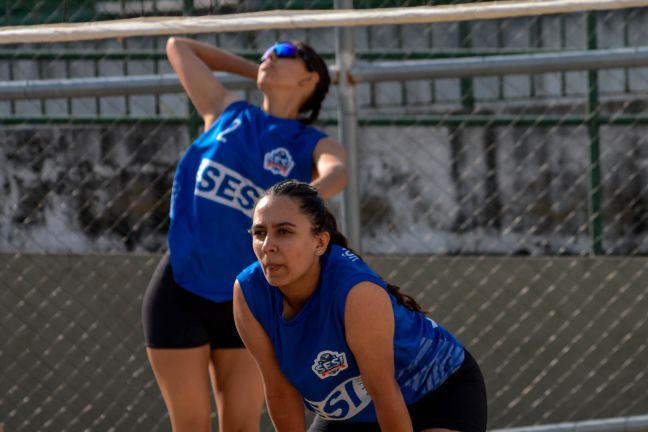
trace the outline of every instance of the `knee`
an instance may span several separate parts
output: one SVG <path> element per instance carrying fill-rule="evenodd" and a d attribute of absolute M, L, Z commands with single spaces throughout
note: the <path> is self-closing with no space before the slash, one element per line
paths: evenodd
<path fill-rule="evenodd" d="M 186 412 L 179 415 L 172 416 L 171 420 L 173 432 L 211 432 L 211 422 L 210 413 L 194 412 Z"/>
<path fill-rule="evenodd" d="M 262 407 L 257 410 L 248 408 L 244 411 L 246 412 L 227 410 L 221 413 L 219 411 L 219 430 L 222 432 L 260 432 L 260 422 Z"/>
<path fill-rule="evenodd" d="M 258 419 L 255 421 L 251 419 L 237 419 L 233 421 L 219 421 L 219 430 L 222 432 L 260 432 L 260 420 Z"/>

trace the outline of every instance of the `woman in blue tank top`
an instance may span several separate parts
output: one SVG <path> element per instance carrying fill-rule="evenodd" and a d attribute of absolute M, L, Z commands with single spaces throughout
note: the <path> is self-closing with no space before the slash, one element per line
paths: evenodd
<path fill-rule="evenodd" d="M 254 204 L 265 189 L 283 179 L 297 179 L 310 183 L 328 198 L 338 192 L 346 185 L 345 154 L 341 145 L 308 124 L 316 120 L 330 83 L 327 66 L 312 48 L 299 41 L 274 43 L 257 64 L 215 47 L 193 40 L 173 37 L 167 41 L 167 56 L 187 94 L 204 121 L 204 132 L 187 150 L 177 166 L 172 189 L 168 242 L 169 252 L 158 266 L 146 292 L 142 309 L 147 354 L 167 407 L 174 432 L 210 430 L 210 380 L 216 402 L 220 431 L 258 432 L 263 401 L 262 381 L 257 367 L 236 331 L 232 310 L 232 288 L 237 274 L 255 259 L 247 234 Z M 251 105 L 225 89 L 212 71 L 223 71 L 254 79 L 264 96 L 262 107 Z"/>
<path fill-rule="evenodd" d="M 253 213 L 251 232 L 253 248 L 258 260 L 239 274 L 234 290 L 234 316 L 239 333 L 258 364 L 264 380 L 267 406 L 276 429 L 280 431 L 305 431 L 304 406 L 316 414 L 309 431 L 453 431 L 482 432 L 486 430 L 486 393 L 483 379 L 477 363 L 452 334 L 426 316 L 414 299 L 400 292 L 398 288 L 385 282 L 359 257 L 347 248 L 346 238 L 337 230 L 335 219 L 327 209 L 318 191 L 308 184 L 286 179 L 270 188 L 258 202 Z"/>

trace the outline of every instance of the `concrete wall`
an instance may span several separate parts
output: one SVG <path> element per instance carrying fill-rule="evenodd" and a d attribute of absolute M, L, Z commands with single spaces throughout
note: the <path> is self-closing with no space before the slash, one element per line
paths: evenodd
<path fill-rule="evenodd" d="M 430 316 L 455 333 L 481 363 L 488 387 L 491 428 L 645 414 L 648 403 L 646 366 L 647 362 L 648 259 L 642 258 L 549 258 L 437 257 L 423 256 L 393 257 L 368 257 L 368 261 L 387 279 L 399 284 L 430 311 Z M 170 429 L 163 404 L 145 356 L 140 318 L 140 303 L 150 275 L 158 261 L 159 255 L 87 254 L 16 254 L 0 254 L 0 421 L 7 431 L 161 431 Z"/>
<path fill-rule="evenodd" d="M 591 248 L 589 236 L 589 137 L 585 126 L 435 127 L 420 124 L 407 127 L 361 127 L 358 133 L 359 172 L 350 174 L 359 177 L 364 251 L 376 254 L 587 254 Z M 0 101 L 0 118 L 98 118 L 104 120 L 154 118 L 154 123 L 126 125 L 44 125 L 24 124 L 0 129 L 0 251 L 90 252 L 103 251 L 161 252 L 165 244 L 169 191 L 176 162 L 189 143 L 187 127 L 164 124 L 166 118 L 188 116 L 188 102 L 183 94 L 53 100 Z M 648 149 L 645 125 L 602 126 L 601 131 L 603 246 L 606 254 L 648 254 Z M 539 119 L 585 114 L 587 72 L 575 72 L 474 78 L 475 113 L 487 116 L 533 115 Z M 559 50 L 586 49 L 586 20 L 584 14 L 565 14 L 532 18 L 470 22 L 470 31 L 474 50 L 541 48 Z M 361 84 L 357 90 L 360 118 L 443 115 L 462 112 L 461 79 L 445 79 Z M 0 80 L 13 80 L 168 73 L 171 69 L 165 59 L 44 60 L 3 58 L 0 62 Z M 394 53 L 435 52 L 458 49 L 460 31 L 457 22 L 430 25 L 376 26 L 355 28 L 357 53 Z M 600 71 L 598 83 L 603 116 L 645 113 L 648 84 L 644 68 Z M 263 50 L 271 40 L 303 38 L 325 54 L 335 51 L 333 28 L 198 35 L 199 39 L 233 50 Z M 597 35 L 600 49 L 646 44 L 648 10 L 634 10 L 597 13 Z M 163 51 L 165 36 L 39 46 L 41 50 L 83 50 L 103 52 Z M 338 105 L 334 87 L 324 105 L 322 118 L 335 118 Z M 332 137 L 339 136 L 336 127 L 326 127 Z M 258 103 L 259 93 L 246 95 Z"/>

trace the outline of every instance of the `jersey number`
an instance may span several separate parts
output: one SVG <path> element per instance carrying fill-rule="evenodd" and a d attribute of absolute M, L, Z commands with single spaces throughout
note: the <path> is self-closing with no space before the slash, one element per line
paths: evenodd
<path fill-rule="evenodd" d="M 229 127 L 222 131 L 216 136 L 216 140 L 220 141 L 221 142 L 227 142 L 227 138 L 224 136 L 229 133 L 230 133 L 239 128 L 242 123 L 241 119 L 236 118 Z"/>

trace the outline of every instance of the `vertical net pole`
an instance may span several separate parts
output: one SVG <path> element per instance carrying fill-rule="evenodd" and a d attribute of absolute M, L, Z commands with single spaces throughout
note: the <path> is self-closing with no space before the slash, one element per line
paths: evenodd
<path fill-rule="evenodd" d="M 336 56 L 339 73 L 338 81 L 338 113 L 339 139 L 347 151 L 348 184 L 344 192 L 343 209 L 344 218 L 343 223 L 343 228 L 348 238 L 351 247 L 358 251 L 362 251 L 360 236 L 360 204 L 358 177 L 357 144 L 357 106 L 355 85 L 350 79 L 350 71 L 354 64 L 353 27 L 340 28 L 336 27 L 335 31 L 336 47 Z M 335 0 L 335 9 L 353 9 L 353 0 Z"/>

